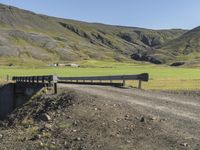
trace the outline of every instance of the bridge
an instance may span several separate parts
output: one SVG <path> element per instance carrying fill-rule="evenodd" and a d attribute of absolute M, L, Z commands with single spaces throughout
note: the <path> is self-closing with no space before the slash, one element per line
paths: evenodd
<path fill-rule="evenodd" d="M 17 83 L 22 83 L 43 85 L 45 88 L 45 86 L 50 87 L 54 87 L 54 92 L 56 95 L 57 91 L 57 83 L 74 84 L 83 84 L 96 85 L 100 85 L 117 86 L 117 87 L 121 86 L 125 86 L 127 80 L 139 80 L 138 87 L 140 90 L 142 87 L 142 81 L 147 82 L 148 82 L 149 78 L 149 74 L 147 73 L 141 73 L 143 74 L 133 75 L 123 75 L 105 76 L 98 76 L 80 77 L 58 77 L 54 75 L 42 76 L 15 76 L 11 79 Z"/>
<path fill-rule="evenodd" d="M 138 80 L 138 88 L 142 89 L 142 82 L 148 82 L 149 78 L 149 77 L 148 73 L 142 73 L 144 74 L 132 75 L 124 75 L 104 76 L 100 76 L 78 77 L 58 77 L 54 75 L 38 76 L 15 76 L 12 78 L 13 82 L 6 85 L 0 88 L 0 119 L 4 118 L 7 114 L 11 113 L 14 109 L 21 106 L 35 94 L 46 87 L 48 89 L 48 93 L 51 94 L 57 94 L 57 84 L 61 83 L 64 84 L 78 84 L 97 85 L 112 86 L 121 87 L 126 86 L 126 81 L 131 80 Z"/>

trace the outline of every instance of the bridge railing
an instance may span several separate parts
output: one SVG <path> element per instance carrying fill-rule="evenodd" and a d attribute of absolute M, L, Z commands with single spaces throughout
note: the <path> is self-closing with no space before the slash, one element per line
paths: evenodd
<path fill-rule="evenodd" d="M 42 83 L 45 85 L 54 86 L 54 90 L 56 94 L 57 92 L 57 83 L 61 83 L 78 84 L 82 84 L 101 85 L 106 85 L 121 86 L 125 86 L 127 80 L 137 80 L 139 81 L 138 88 L 141 88 L 142 86 L 142 81 L 147 82 L 148 82 L 149 78 L 149 74 L 147 73 L 142 73 L 144 74 L 130 75 L 123 75 L 105 76 L 98 76 L 80 77 L 58 77 L 53 75 L 41 76 L 15 76 L 11 79 L 17 83 Z M 112 82 L 114 81 L 121 81 L 120 83 Z"/>
<path fill-rule="evenodd" d="M 49 76 L 15 76 L 11 79 L 14 81 L 18 82 L 33 83 L 49 83 L 49 84 L 53 83 L 57 83 L 57 76 L 51 75 L 47 75 Z"/>
<path fill-rule="evenodd" d="M 93 84 L 108 85 L 125 86 L 127 80 L 137 80 L 139 81 L 138 88 L 141 88 L 142 84 L 142 81 L 148 82 L 149 78 L 149 74 L 147 73 L 142 73 L 144 74 L 132 75 L 123 75 L 107 76 L 97 76 L 81 77 L 58 77 L 58 83 L 63 83 L 80 84 L 90 84 L 95 85 Z M 122 81 L 122 83 L 115 83 L 112 81 Z M 108 81 L 110 82 L 105 82 Z"/>

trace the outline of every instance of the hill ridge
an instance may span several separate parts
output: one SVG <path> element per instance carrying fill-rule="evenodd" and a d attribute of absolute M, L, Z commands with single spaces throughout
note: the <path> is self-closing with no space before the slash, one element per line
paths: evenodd
<path fill-rule="evenodd" d="M 130 61 L 132 60 L 147 61 L 158 64 L 169 63 L 178 60 L 176 56 L 172 54 L 171 50 L 166 49 L 166 43 L 172 43 L 183 36 L 188 33 L 187 30 L 176 29 L 166 30 L 156 30 L 133 27 L 128 27 L 109 25 L 98 23 L 91 23 L 69 19 L 65 19 L 47 16 L 10 6 L 0 4 L 0 65 L 7 65 L 12 63 L 14 65 L 22 65 L 25 63 L 42 64 L 46 64 L 58 62 L 66 62 L 86 60 L 99 60 L 122 61 Z"/>

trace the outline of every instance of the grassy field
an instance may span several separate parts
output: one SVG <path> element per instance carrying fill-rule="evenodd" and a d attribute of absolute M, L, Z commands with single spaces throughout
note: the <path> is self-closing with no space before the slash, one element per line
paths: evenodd
<path fill-rule="evenodd" d="M 89 61 L 82 63 L 82 68 L 70 68 L 72 67 L 56 68 L 47 67 L 41 68 L 9 68 L 5 67 L 0 69 L 0 78 L 5 81 L 7 75 L 11 76 L 9 77 L 15 76 L 42 75 L 47 75 L 52 74 L 60 76 L 64 76 L 68 77 L 73 76 L 89 76 L 108 75 L 112 75 L 137 74 L 146 72 L 150 74 L 150 80 L 148 83 L 144 83 L 143 86 L 145 89 L 149 89 L 172 90 L 200 90 L 200 68 L 177 68 L 165 66 L 160 66 L 145 64 L 122 63 L 110 62 Z M 129 81 L 127 85 L 137 86 L 138 83 L 135 81 Z"/>

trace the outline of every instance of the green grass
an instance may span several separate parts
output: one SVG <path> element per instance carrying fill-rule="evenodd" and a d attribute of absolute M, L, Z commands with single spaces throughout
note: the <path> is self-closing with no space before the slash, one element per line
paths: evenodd
<path fill-rule="evenodd" d="M 159 66 L 147 64 L 120 63 L 112 62 L 89 61 L 82 63 L 83 67 L 79 68 L 72 68 L 68 67 L 60 68 L 52 68 L 48 67 L 42 68 L 30 68 L 32 69 L 24 68 L 4 68 L 0 69 L 0 77 L 5 78 L 7 74 L 11 77 L 12 76 L 18 76 L 41 75 L 45 75 L 54 74 L 54 75 L 70 77 L 71 76 L 92 76 L 115 75 L 119 75 L 138 74 L 147 72 L 150 76 L 150 81 L 144 84 L 144 88 L 149 89 L 162 89 L 160 90 L 167 89 L 171 90 L 178 89 L 192 89 L 190 90 L 200 89 L 200 68 L 179 68 L 164 66 Z M 129 82 L 127 83 L 136 86 L 137 82 Z"/>

